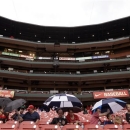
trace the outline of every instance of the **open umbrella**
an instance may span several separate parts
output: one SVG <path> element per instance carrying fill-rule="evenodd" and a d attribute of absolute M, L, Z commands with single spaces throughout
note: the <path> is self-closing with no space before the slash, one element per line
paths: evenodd
<path fill-rule="evenodd" d="M 65 107 L 61 109 L 65 112 L 68 112 L 69 108 L 70 109 L 75 113 L 81 112 L 81 108 L 77 107 Z"/>
<path fill-rule="evenodd" d="M 66 109 L 70 108 L 77 107 L 81 108 L 82 107 L 82 103 L 81 102 L 78 98 L 73 95 L 67 94 L 58 94 L 54 95 L 48 98 L 48 99 L 43 103 L 49 107 L 50 107 L 65 108 L 63 109 L 67 108 Z"/>
<path fill-rule="evenodd" d="M 0 106 L 3 108 L 5 108 L 7 104 L 11 102 L 12 100 L 9 98 L 0 98 Z"/>
<path fill-rule="evenodd" d="M 5 107 L 4 111 L 7 112 L 11 112 L 16 109 L 17 109 L 25 104 L 27 102 L 23 99 L 17 99 L 11 102 Z"/>
<path fill-rule="evenodd" d="M 99 101 L 94 105 L 92 110 L 94 111 L 98 108 L 102 109 L 101 110 L 101 112 L 106 112 L 108 108 L 109 110 L 110 108 L 110 113 L 114 113 L 121 110 L 126 106 L 126 102 L 123 101 L 119 99 L 114 98 L 111 98 L 107 99 L 103 99 Z"/>

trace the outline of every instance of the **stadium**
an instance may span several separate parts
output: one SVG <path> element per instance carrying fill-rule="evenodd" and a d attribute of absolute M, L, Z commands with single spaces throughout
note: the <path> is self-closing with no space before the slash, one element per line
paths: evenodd
<path fill-rule="evenodd" d="M 11 97 L 14 99 L 22 98 L 28 101 L 28 104 L 33 104 L 37 106 L 41 105 L 47 98 L 54 94 L 59 93 L 66 93 L 73 94 L 77 97 L 82 101 L 84 105 L 91 105 L 96 101 L 103 98 L 102 96 L 96 96 L 99 94 L 103 94 L 109 97 L 118 97 L 123 98 L 126 102 L 130 103 L 130 99 L 129 95 L 130 91 L 130 49 L 130 17 L 128 17 L 100 24 L 84 26 L 72 27 L 55 27 L 41 26 L 14 21 L 0 16 L 0 77 L 1 95 Z M 7 95 L 7 91 L 12 93 L 8 94 Z"/>

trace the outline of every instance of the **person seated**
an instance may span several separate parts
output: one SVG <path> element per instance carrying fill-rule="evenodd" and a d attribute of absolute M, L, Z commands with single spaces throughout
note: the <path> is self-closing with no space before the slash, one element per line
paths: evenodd
<path fill-rule="evenodd" d="M 61 126 L 63 126 L 67 124 L 67 120 L 68 119 L 64 118 L 64 113 L 62 109 L 57 109 L 57 111 L 56 111 L 58 115 L 58 117 L 57 118 L 53 118 L 52 122 L 49 124 L 55 124 Z"/>
<path fill-rule="evenodd" d="M 39 122 L 40 118 L 39 114 L 35 111 L 33 110 L 35 109 L 33 105 L 29 105 L 27 109 L 29 111 L 27 112 L 22 116 L 24 117 L 21 117 L 20 121 L 32 121 L 36 123 L 37 125 Z"/>
<path fill-rule="evenodd" d="M 3 111 L 0 111 L 0 121 L 4 121 L 2 122 L 5 123 L 6 116 L 4 115 Z"/>
<path fill-rule="evenodd" d="M 15 110 L 15 112 L 11 117 L 13 120 L 18 121 L 21 119 L 19 118 L 24 116 L 23 111 L 24 113 L 24 109 L 22 108 L 21 107 L 19 111 L 17 110 Z"/>
<path fill-rule="evenodd" d="M 77 124 L 81 125 L 81 123 L 78 116 L 74 114 L 73 110 L 71 109 L 68 110 L 68 115 L 66 117 L 68 123 L 73 124 Z"/>
<path fill-rule="evenodd" d="M 125 115 L 126 120 L 130 125 L 130 104 L 126 104 L 128 105 L 126 106 L 128 111 Z"/>
<path fill-rule="evenodd" d="M 108 108 L 107 112 L 101 113 L 101 109 L 97 108 L 95 114 L 94 112 L 90 120 L 90 124 L 101 124 L 99 117 L 104 116 L 105 116 L 110 113 L 110 110 Z"/>
<path fill-rule="evenodd" d="M 107 114 L 107 118 L 108 120 L 104 122 L 104 125 L 109 124 L 114 124 L 113 121 L 113 119 L 112 114 Z"/>
<path fill-rule="evenodd" d="M 118 125 L 122 125 L 122 118 L 120 116 L 116 116 L 114 120 L 113 121 L 114 124 Z"/>

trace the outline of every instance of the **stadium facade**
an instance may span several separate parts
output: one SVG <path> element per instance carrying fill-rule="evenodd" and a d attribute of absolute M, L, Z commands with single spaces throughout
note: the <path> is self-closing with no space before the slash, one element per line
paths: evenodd
<path fill-rule="evenodd" d="M 30 102 L 32 101 L 37 104 L 41 101 L 42 102 L 46 99 L 51 95 L 55 93 L 63 92 L 72 93 L 76 95 L 82 102 L 97 100 L 93 92 L 97 92 L 96 95 L 103 93 L 105 95 L 118 97 L 125 98 L 129 103 L 130 75 L 130 17 L 128 17 L 121 19 L 101 24 L 88 26 L 74 27 L 47 27 L 22 23 L 1 17 L 0 18 L 0 76 L 1 96 L 9 96 L 8 94 L 6 95 L 7 91 L 14 93 L 13 98 L 24 98 Z"/>

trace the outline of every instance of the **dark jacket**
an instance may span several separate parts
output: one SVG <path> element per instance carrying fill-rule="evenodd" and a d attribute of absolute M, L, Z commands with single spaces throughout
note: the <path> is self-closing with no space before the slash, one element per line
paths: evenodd
<path fill-rule="evenodd" d="M 130 125 L 130 113 L 126 113 L 126 120 Z"/>
<path fill-rule="evenodd" d="M 49 124 L 58 124 L 58 123 L 63 126 L 67 124 L 67 119 L 63 118 L 53 118 L 52 122 Z"/>

